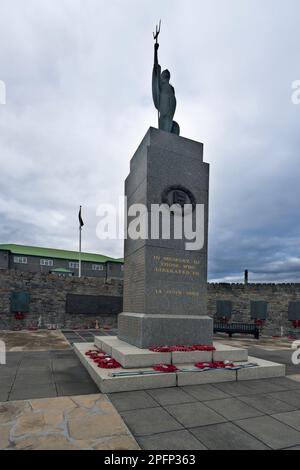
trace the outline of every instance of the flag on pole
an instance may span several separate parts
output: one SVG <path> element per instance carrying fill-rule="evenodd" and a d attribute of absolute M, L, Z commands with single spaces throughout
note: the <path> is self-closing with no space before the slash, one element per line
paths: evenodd
<path fill-rule="evenodd" d="M 79 278 L 81 278 L 82 271 L 81 260 L 82 239 L 82 228 L 84 225 L 84 223 L 82 217 L 82 206 L 80 206 L 79 215 L 78 213 L 79 225 Z"/>
<path fill-rule="evenodd" d="M 84 223 L 82 217 L 82 206 L 80 206 L 79 215 L 78 215 L 80 227 L 81 229 L 84 225 Z"/>

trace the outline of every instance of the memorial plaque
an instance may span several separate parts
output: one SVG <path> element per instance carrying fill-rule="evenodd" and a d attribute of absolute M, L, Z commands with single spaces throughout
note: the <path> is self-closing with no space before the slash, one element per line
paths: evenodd
<path fill-rule="evenodd" d="M 258 320 L 265 320 L 267 319 L 267 315 L 268 303 L 265 301 L 251 301 L 251 319 Z"/>
<path fill-rule="evenodd" d="M 290 302 L 288 308 L 288 317 L 289 321 L 300 321 L 300 301 L 296 301 L 294 302 Z"/>
<path fill-rule="evenodd" d="M 10 300 L 10 307 L 11 313 L 28 313 L 30 310 L 30 294 L 25 292 L 12 292 Z"/>
<path fill-rule="evenodd" d="M 122 297 L 117 296 L 93 295 L 67 294 L 66 301 L 66 313 L 71 314 L 101 315 L 118 314 L 122 311 Z"/>
<path fill-rule="evenodd" d="M 216 317 L 219 318 L 225 318 L 230 319 L 232 315 L 233 304 L 232 301 L 224 300 L 218 300 L 217 303 L 217 312 Z"/>

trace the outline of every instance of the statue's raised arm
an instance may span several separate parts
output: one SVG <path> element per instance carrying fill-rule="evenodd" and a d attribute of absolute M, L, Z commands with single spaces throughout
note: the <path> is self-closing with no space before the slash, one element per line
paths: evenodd
<path fill-rule="evenodd" d="M 159 65 L 158 58 L 158 53 L 159 45 L 158 40 L 161 28 L 161 22 L 160 20 L 159 26 L 156 27 L 156 33 L 152 33 L 155 41 L 154 48 L 154 64 L 152 78 L 152 92 L 154 104 L 156 109 L 159 111 L 160 95 L 160 86 L 161 66 Z"/>
<path fill-rule="evenodd" d="M 179 125 L 173 120 L 177 105 L 174 88 L 170 84 L 170 72 L 167 70 L 161 72 L 161 67 L 158 61 L 158 53 L 159 45 L 158 40 L 161 28 L 161 21 L 158 28 L 156 26 L 156 33 L 153 34 L 155 42 L 154 47 L 154 64 L 152 78 L 152 94 L 155 107 L 158 111 L 159 123 L 159 129 L 179 135 L 180 131 Z"/>
<path fill-rule="evenodd" d="M 154 64 L 152 78 L 152 92 L 154 104 L 156 109 L 159 111 L 160 95 L 160 83 L 161 71 L 161 67 L 158 62 L 158 52 L 159 44 L 155 42 L 154 49 Z"/>

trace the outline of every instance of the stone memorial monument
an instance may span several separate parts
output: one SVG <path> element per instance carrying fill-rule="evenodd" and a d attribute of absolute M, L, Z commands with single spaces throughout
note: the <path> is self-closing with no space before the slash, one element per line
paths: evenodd
<path fill-rule="evenodd" d="M 155 43 L 155 52 L 152 87 L 154 104 L 158 111 L 159 129 L 150 128 L 130 162 L 130 173 L 125 183 L 125 193 L 128 209 L 134 204 L 143 204 L 147 209 L 148 238 L 134 240 L 127 234 L 125 241 L 124 286 L 124 311 L 119 317 L 119 339 L 141 348 L 166 345 L 191 345 L 196 344 L 211 345 L 213 338 L 213 321 L 206 313 L 208 213 L 209 185 L 209 165 L 203 161 L 203 144 L 179 136 L 179 126 L 173 119 L 176 107 L 175 89 L 169 84 L 170 74 L 167 70 L 161 73 L 161 68 L 158 62 L 158 38 L 160 31 L 160 26 L 154 35 Z M 195 225 L 199 211 L 196 210 L 198 205 L 204 208 L 202 227 L 204 241 L 199 249 L 187 249 L 189 241 L 184 235 L 181 239 L 174 239 L 174 224 L 177 214 L 170 209 L 175 203 L 181 210 L 186 204 L 192 213 L 190 217 Z M 157 237 L 153 238 L 153 205 L 163 205 L 162 210 L 168 210 L 172 236 L 169 240 L 162 237 L 162 226 Z M 132 220 L 128 217 L 127 228 Z"/>
<path fill-rule="evenodd" d="M 246 349 L 233 347 L 213 340 L 213 319 L 207 316 L 207 263 L 209 184 L 209 165 L 203 161 L 203 144 L 179 136 L 179 126 L 174 120 L 176 101 L 174 89 L 169 83 L 170 75 L 169 71 L 162 72 L 158 60 L 160 25 L 154 34 L 155 50 L 152 86 L 154 104 L 158 112 L 158 129 L 150 127 L 130 162 L 130 173 L 125 183 L 125 194 L 127 198 L 124 276 L 124 296 L 123 313 L 119 314 L 118 336 L 96 336 L 94 342 L 74 344 L 75 351 L 102 393 L 163 388 L 285 376 L 285 366 L 249 356 Z"/>

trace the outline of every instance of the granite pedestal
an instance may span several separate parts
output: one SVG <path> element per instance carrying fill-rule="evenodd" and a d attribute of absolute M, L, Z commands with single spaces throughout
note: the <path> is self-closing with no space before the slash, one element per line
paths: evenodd
<path fill-rule="evenodd" d="M 130 235 L 125 238 L 124 283 L 124 312 L 119 316 L 118 335 L 120 339 L 143 349 L 153 346 L 184 344 L 184 345 L 199 344 L 211 345 L 213 338 L 213 320 L 206 315 L 207 292 L 207 251 L 208 217 L 209 165 L 203 162 L 203 144 L 156 129 L 150 128 L 130 163 L 130 172 L 125 184 L 128 210 L 134 204 L 143 204 L 146 209 L 146 219 L 148 223 L 148 238 L 134 240 Z M 195 230 L 196 216 L 201 229 L 198 233 L 199 246 L 185 236 L 179 239 L 174 236 L 174 223 L 177 216 L 169 209 L 174 203 L 180 207 L 189 204 L 191 217 Z M 166 211 L 164 221 L 170 221 L 170 238 L 166 239 L 163 235 L 162 218 L 155 237 L 152 232 L 156 226 L 153 216 L 153 205 L 164 205 L 161 211 Z M 127 224 L 128 229 L 135 217 L 128 217 Z M 200 215 L 199 208 L 201 204 L 203 219 L 199 220 Z M 193 243 L 192 247 L 186 244 Z"/>

